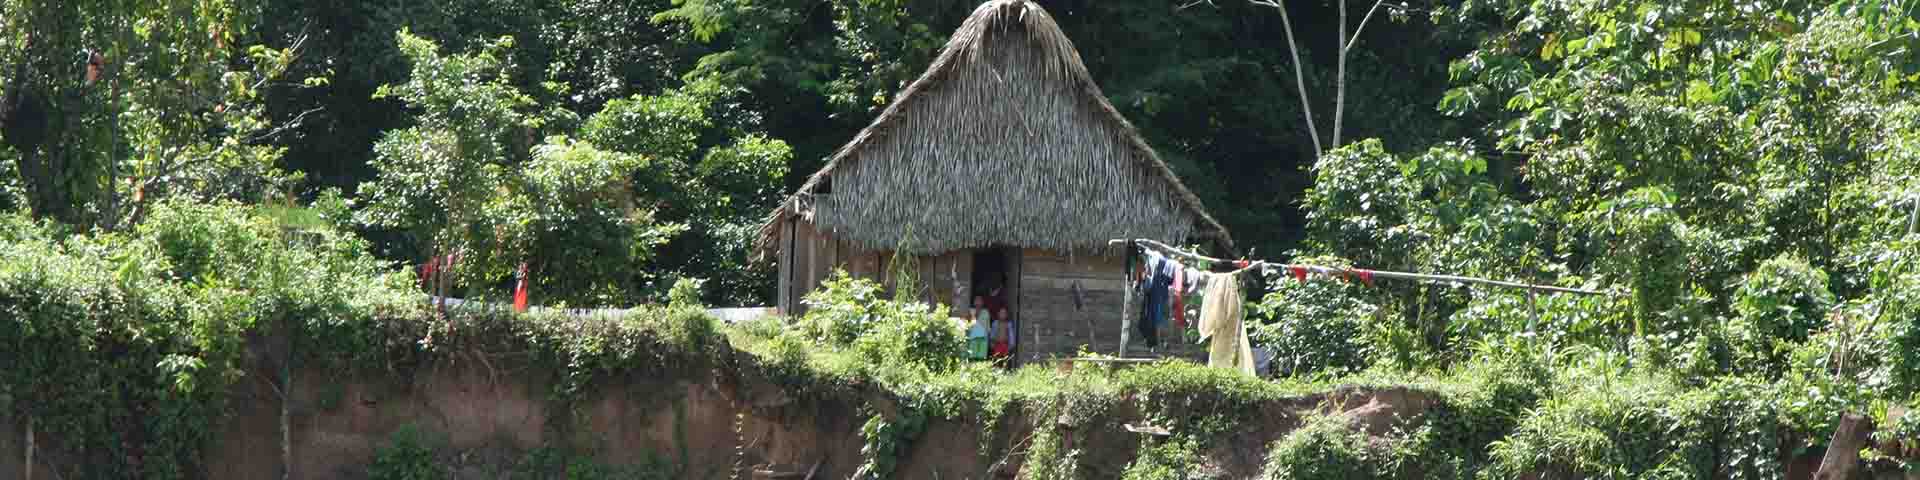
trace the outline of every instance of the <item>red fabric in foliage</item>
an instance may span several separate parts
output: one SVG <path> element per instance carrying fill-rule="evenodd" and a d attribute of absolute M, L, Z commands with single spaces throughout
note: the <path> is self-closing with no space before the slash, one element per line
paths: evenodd
<path fill-rule="evenodd" d="M 425 263 L 420 266 L 420 282 L 423 289 L 430 288 L 430 282 L 436 273 L 439 257 L 436 256 L 431 258 Z"/>
<path fill-rule="evenodd" d="M 516 312 L 524 312 L 528 309 L 527 286 L 529 281 L 526 266 L 523 262 L 519 268 L 518 280 L 513 297 L 513 304 Z"/>

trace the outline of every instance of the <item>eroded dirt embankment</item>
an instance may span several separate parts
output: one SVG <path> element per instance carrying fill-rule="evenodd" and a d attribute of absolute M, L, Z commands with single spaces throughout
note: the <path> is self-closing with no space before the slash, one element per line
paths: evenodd
<path fill-rule="evenodd" d="M 634 465 L 660 461 L 681 469 L 681 478 L 730 478 L 740 465 L 740 478 L 757 478 L 754 467 L 801 473 L 818 464 L 815 478 L 849 478 L 861 465 L 863 406 L 887 412 L 892 397 L 874 388 L 856 388 L 836 394 L 802 396 L 763 381 L 747 379 L 707 367 L 656 375 L 636 373 L 608 379 L 569 407 L 553 402 L 551 375 L 497 360 L 491 362 L 443 360 L 398 371 L 352 374 L 328 370 L 297 371 L 287 413 L 292 478 L 365 478 L 379 448 L 405 425 L 432 433 L 442 440 L 439 457 L 457 478 L 503 478 L 527 451 L 564 444 L 607 464 Z M 1346 414 L 1357 429 L 1384 435 L 1398 419 L 1415 418 L 1435 402 L 1435 396 L 1418 390 L 1344 388 L 1271 402 L 1204 455 L 1208 468 L 1231 479 L 1256 476 L 1268 445 L 1299 425 L 1303 416 L 1318 411 Z M 931 418 L 896 470 L 895 478 L 1017 478 L 1037 420 L 1060 423 L 1060 418 L 1035 419 L 1025 411 L 1009 411 L 990 430 L 978 419 Z M 259 374 L 235 387 L 231 415 L 206 453 L 209 479 L 280 478 L 283 467 L 282 404 L 276 378 Z M 1123 427 L 1144 422 L 1140 406 L 1130 397 L 1096 415 L 1059 425 L 1055 439 L 1080 452 L 1079 463 L 1086 478 L 1116 478 L 1134 457 L 1144 437 Z M 23 478 L 24 427 L 18 419 L 1 419 L 0 478 Z M 37 462 L 59 462 L 58 439 L 40 438 Z M 258 372 L 275 372 L 269 364 Z"/>

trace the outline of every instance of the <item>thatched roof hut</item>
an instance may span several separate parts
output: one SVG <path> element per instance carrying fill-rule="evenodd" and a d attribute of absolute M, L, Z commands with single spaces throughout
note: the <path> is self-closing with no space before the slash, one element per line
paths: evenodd
<path fill-rule="evenodd" d="M 1123 302 L 1122 258 L 1105 244 L 1110 238 L 1148 238 L 1170 243 L 1204 240 L 1221 250 L 1232 250 L 1231 238 L 1098 89 L 1075 48 L 1048 13 L 1028 0 L 992 0 L 978 7 L 953 36 L 930 67 L 767 218 L 756 253 L 757 259 L 778 259 L 778 308 L 795 315 L 806 308 L 801 299 L 836 269 L 887 283 L 895 268 L 911 268 L 923 299 L 945 304 L 964 316 L 976 299 L 1009 314 L 1011 355 L 1018 361 L 1072 353 L 1081 348 L 1117 349 L 1120 337 L 1119 312 Z M 1167 354 L 1188 347 L 1169 345 Z"/>
<path fill-rule="evenodd" d="M 1041 6 L 1025 0 L 994 0 L 980 5 L 953 35 L 935 62 L 868 126 L 843 147 L 770 217 L 762 231 L 759 258 L 776 251 L 777 225 L 791 216 L 803 216 L 820 230 L 872 250 L 893 250 L 910 227 L 915 241 L 906 246 L 916 255 L 995 245 L 1087 250 L 1104 248 L 1106 239 L 1136 237 L 1178 241 L 1201 237 L 1231 249 L 1230 236 L 1095 85 L 1073 44 Z"/>

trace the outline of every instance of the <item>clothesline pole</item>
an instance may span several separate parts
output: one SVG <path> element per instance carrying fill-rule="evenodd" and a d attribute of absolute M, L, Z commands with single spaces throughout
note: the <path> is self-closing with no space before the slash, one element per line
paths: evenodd
<path fill-rule="evenodd" d="M 1121 358 L 1126 358 L 1126 352 L 1130 337 L 1129 332 L 1128 314 L 1131 306 L 1133 274 L 1134 274 L 1132 239 L 1121 240 L 1127 244 L 1123 254 L 1123 267 L 1124 271 L 1122 279 L 1123 299 L 1120 329 L 1120 341 L 1117 355 Z"/>
<path fill-rule="evenodd" d="M 1424 274 L 1375 270 L 1369 270 L 1371 277 L 1436 282 L 1481 284 L 1501 287 L 1554 292 L 1594 295 L 1621 296 L 1619 292 L 1613 292 L 1534 284 L 1449 275 Z M 1170 255 L 1189 259 L 1213 262 L 1234 262 L 1230 260 L 1215 258 L 1185 251 L 1153 240 L 1143 239 L 1115 239 L 1109 241 L 1109 245 L 1122 244 L 1131 241 L 1139 245 L 1151 247 Z M 1287 269 L 1303 269 L 1309 272 L 1332 275 L 1344 275 L 1354 272 L 1350 269 L 1310 265 L 1272 263 L 1254 260 L 1248 268 L 1262 264 Z"/>

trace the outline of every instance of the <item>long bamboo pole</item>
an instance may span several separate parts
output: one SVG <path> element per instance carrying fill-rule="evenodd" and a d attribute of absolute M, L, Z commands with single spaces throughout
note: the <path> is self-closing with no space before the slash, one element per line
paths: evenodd
<path fill-rule="evenodd" d="M 1125 358 L 1130 337 L 1129 330 L 1129 315 L 1132 304 L 1132 298 L 1135 266 L 1128 260 L 1123 266 L 1125 270 L 1122 281 L 1123 299 L 1120 329 L 1120 340 L 1118 356 Z M 1130 258 L 1131 250 L 1123 251 L 1123 258 Z M 1121 244 L 1130 240 L 1120 240 Z"/>
<path fill-rule="evenodd" d="M 1534 284 L 1450 275 L 1425 274 L 1376 270 L 1367 270 L 1373 278 L 1381 278 L 1450 283 L 1464 283 L 1488 285 L 1509 288 L 1593 295 L 1622 296 L 1620 292 L 1594 290 Z M 1153 240 L 1143 239 L 1134 239 L 1140 245 L 1150 247 L 1170 255 L 1189 259 L 1213 262 L 1226 262 L 1231 264 L 1234 260 L 1216 258 L 1185 251 Z M 1288 269 L 1304 269 L 1313 273 L 1340 276 L 1354 274 L 1356 270 L 1343 268 L 1298 264 L 1286 264 L 1258 261 L 1251 261 L 1253 265 L 1263 264 L 1267 266 Z M 1126 239 L 1109 240 L 1109 245 L 1124 244 Z"/>

